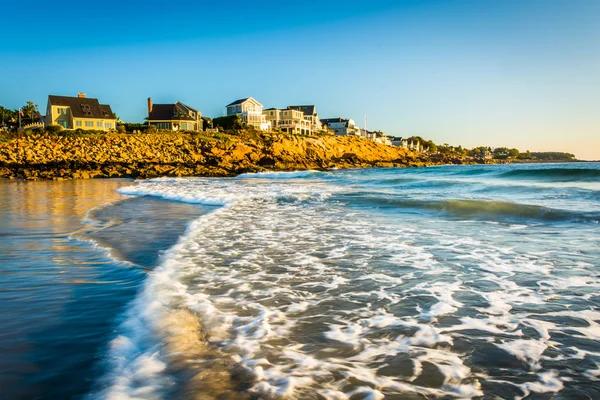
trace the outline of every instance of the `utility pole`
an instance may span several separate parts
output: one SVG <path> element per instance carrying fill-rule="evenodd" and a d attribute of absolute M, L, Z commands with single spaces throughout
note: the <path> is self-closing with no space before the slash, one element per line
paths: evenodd
<path fill-rule="evenodd" d="M 15 167 L 15 178 L 19 177 L 18 176 L 19 156 L 19 138 L 21 127 L 21 110 L 19 107 L 18 112 L 18 125 L 16 139 L 16 145 L 15 162 L 16 160 Z"/>

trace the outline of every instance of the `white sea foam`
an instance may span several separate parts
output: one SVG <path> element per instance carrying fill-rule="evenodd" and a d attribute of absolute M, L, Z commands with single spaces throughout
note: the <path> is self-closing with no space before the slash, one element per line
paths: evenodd
<path fill-rule="evenodd" d="M 550 371 L 539 374 L 539 380 L 534 382 L 528 382 L 523 384 L 517 385 L 524 393 L 522 397 L 517 397 L 517 399 L 522 399 L 528 397 L 532 392 L 539 393 L 551 393 L 558 392 L 563 389 L 564 386 L 561 380 L 560 380 L 556 371 Z"/>
<path fill-rule="evenodd" d="M 122 193 L 223 206 L 217 212 L 201 217 L 165 256 L 159 268 L 151 275 L 130 309 L 110 351 L 113 371 L 107 377 L 108 385 L 101 394 L 124 398 L 156 398 L 166 395 L 173 385 L 172 367 L 182 363 L 179 353 L 192 353 L 194 365 L 208 365 L 215 357 L 192 351 L 174 338 L 203 337 L 202 343 L 192 342 L 247 372 L 248 390 L 259 397 L 348 399 L 353 398 L 379 398 L 383 395 L 468 398 L 484 396 L 481 379 L 518 387 L 524 394 L 560 391 L 567 380 L 548 367 L 548 362 L 597 356 L 589 349 L 561 345 L 553 335 L 568 334 L 583 340 L 600 340 L 599 313 L 594 310 L 568 311 L 556 300 L 577 294 L 564 292 L 571 287 L 589 291 L 577 300 L 588 301 L 600 284 L 590 272 L 594 262 L 574 261 L 561 264 L 564 253 L 559 247 L 550 253 L 542 251 L 554 238 L 535 237 L 543 243 L 530 242 L 524 250 L 520 236 L 507 242 L 502 235 L 528 235 L 529 229 L 512 229 L 501 224 L 443 224 L 351 208 L 331 199 L 332 195 L 354 190 L 346 186 L 320 182 L 317 173 L 307 171 L 298 176 L 288 174 L 242 176 L 237 179 L 150 180 L 122 189 Z M 472 355 L 494 345 L 530 366 L 530 377 L 520 377 L 518 384 L 505 378 L 505 383 L 480 371 L 497 369 L 494 360 L 471 369 Z M 585 372 L 590 379 L 598 377 L 594 368 Z M 585 258 L 584 252 L 568 256 Z M 173 322 L 183 318 L 187 324 Z M 316 179 L 291 179 L 310 176 Z"/>
<path fill-rule="evenodd" d="M 301 178 L 313 176 L 320 173 L 319 171 L 311 170 L 305 170 L 303 171 L 295 171 L 269 172 L 247 173 L 238 175 L 237 178 L 247 179 L 250 178 L 275 179 L 286 179 Z"/>
<path fill-rule="evenodd" d="M 518 359 L 528 363 L 532 369 L 537 370 L 540 368 L 540 359 L 543 353 L 547 349 L 548 345 L 544 341 L 520 339 L 512 341 L 508 341 L 501 343 L 495 345 L 518 358 Z"/>
<path fill-rule="evenodd" d="M 162 191 L 158 192 L 153 188 L 148 185 L 141 186 L 129 186 L 118 189 L 117 191 L 122 194 L 133 196 L 154 196 L 169 200 L 197 204 L 220 206 L 228 204 L 231 200 L 224 198 L 207 197 L 198 192 L 195 193 L 191 192 L 186 192 L 182 193 L 179 191 Z"/>

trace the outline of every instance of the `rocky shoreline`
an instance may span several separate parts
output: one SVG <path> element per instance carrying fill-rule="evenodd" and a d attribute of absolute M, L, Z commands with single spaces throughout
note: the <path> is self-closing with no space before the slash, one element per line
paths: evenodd
<path fill-rule="evenodd" d="M 234 176 L 241 173 L 265 171 L 322 170 L 334 168 L 389 167 L 417 167 L 430 165 L 472 163 L 472 160 L 453 159 L 415 154 L 407 149 L 388 146 L 353 136 L 325 136 L 311 137 L 267 132 L 238 131 L 229 133 L 196 133 L 122 134 L 87 135 L 68 137 L 45 134 L 29 135 L 0 144 L 0 178 L 21 179 L 76 179 L 124 177 L 140 179 L 165 176 L 170 177 L 197 176 Z"/>

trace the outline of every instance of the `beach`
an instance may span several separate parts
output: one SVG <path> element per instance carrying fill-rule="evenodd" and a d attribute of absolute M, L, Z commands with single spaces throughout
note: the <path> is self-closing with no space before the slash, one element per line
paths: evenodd
<path fill-rule="evenodd" d="M 483 165 L 250 173 L 228 178 L 162 178 L 143 180 L 0 181 L 1 251 L 0 301 L 7 306 L 0 313 L 1 386 L 9 398 L 183 399 L 262 398 L 317 399 L 518 398 L 528 397 L 595 398 L 600 396 L 599 293 L 600 285 L 600 166 L 596 163 L 567 164 Z"/>

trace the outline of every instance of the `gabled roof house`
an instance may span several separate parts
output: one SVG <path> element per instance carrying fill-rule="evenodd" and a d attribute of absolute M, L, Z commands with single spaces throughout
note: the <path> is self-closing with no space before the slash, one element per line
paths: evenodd
<path fill-rule="evenodd" d="M 272 125 L 268 122 L 263 114 L 263 105 L 251 97 L 248 97 L 234 101 L 226 106 L 227 116 L 238 115 L 244 124 L 250 125 L 262 130 L 270 130 Z"/>
<path fill-rule="evenodd" d="M 99 103 L 98 99 L 86 97 L 85 93 L 79 93 L 77 97 L 49 95 L 48 100 L 46 114 L 46 126 L 51 125 L 59 125 L 66 129 L 73 129 L 96 130 L 108 131 L 116 129 L 116 118 L 109 105 Z"/>
<path fill-rule="evenodd" d="M 148 98 L 148 120 L 150 125 L 156 126 L 158 130 L 187 131 L 198 131 L 203 130 L 203 121 L 201 112 L 183 103 L 178 101 L 172 104 L 153 104 L 151 98 Z"/>

